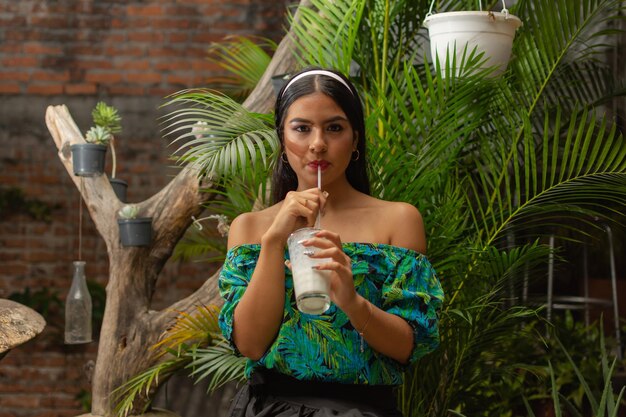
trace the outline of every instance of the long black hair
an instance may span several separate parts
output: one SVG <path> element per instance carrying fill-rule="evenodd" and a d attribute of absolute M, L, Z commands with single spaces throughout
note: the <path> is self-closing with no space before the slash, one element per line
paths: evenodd
<path fill-rule="evenodd" d="M 290 165 L 283 160 L 284 144 L 284 121 L 288 111 L 293 102 L 302 97 L 316 92 L 320 92 L 328 96 L 336 102 L 346 115 L 353 130 L 357 136 L 357 149 L 346 170 L 346 177 L 351 186 L 357 190 L 366 194 L 370 195 L 370 186 L 367 171 L 365 126 L 363 108 L 357 91 L 352 83 L 342 74 L 336 71 L 318 68 L 307 68 L 293 75 L 291 79 L 308 72 L 319 70 L 327 71 L 332 73 L 344 80 L 345 85 L 331 76 L 317 73 L 305 76 L 291 83 L 287 82 L 279 92 L 275 106 L 275 125 L 281 148 L 275 166 L 272 178 L 272 194 L 273 204 L 283 200 L 288 192 L 297 189 L 298 183 L 297 177 Z"/>

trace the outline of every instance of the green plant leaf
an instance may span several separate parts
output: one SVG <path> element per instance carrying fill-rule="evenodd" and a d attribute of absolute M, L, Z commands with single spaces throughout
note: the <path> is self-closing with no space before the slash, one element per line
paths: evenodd
<path fill-rule="evenodd" d="M 231 99 L 219 93 L 205 90 L 182 91 L 171 97 L 165 106 L 178 105 L 185 106 L 185 108 L 174 110 L 164 117 L 166 134 L 175 136 L 171 143 L 179 146 L 175 153 L 182 153 L 178 161 L 185 163 L 198 170 L 199 175 L 207 175 L 217 179 L 224 177 L 243 176 L 251 176 L 259 161 L 266 170 L 279 148 L 277 137 L 273 128 L 264 123 L 265 119 L 247 110 Z"/>

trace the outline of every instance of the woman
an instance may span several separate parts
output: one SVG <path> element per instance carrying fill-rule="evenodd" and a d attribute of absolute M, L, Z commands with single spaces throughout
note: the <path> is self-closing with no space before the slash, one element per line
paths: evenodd
<path fill-rule="evenodd" d="M 249 381 L 233 402 L 230 416 L 401 416 L 396 407 L 393 388 L 402 382 L 402 372 L 406 366 L 435 348 L 439 341 L 437 314 L 444 295 L 426 256 L 426 240 L 421 215 L 415 207 L 405 203 L 384 201 L 370 196 L 366 167 L 366 143 L 363 110 L 357 91 L 341 73 L 320 69 L 307 69 L 293 76 L 278 94 L 275 111 L 276 127 L 282 150 L 273 177 L 274 205 L 264 210 L 242 214 L 233 221 L 229 233 L 228 252 L 219 283 L 225 303 L 220 316 L 220 326 L 227 340 L 248 359 L 246 370 Z M 332 258 L 317 269 L 330 271 L 330 308 L 320 316 L 298 312 L 293 294 L 293 284 L 285 247 L 289 235 L 297 229 L 313 225 L 319 213 L 323 229 L 302 244 L 315 248 L 314 258 Z M 318 168 L 322 170 L 322 190 L 317 188 Z"/>

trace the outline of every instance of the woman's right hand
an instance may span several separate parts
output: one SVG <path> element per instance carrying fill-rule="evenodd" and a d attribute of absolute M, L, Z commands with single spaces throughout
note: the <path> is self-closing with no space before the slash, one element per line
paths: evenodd
<path fill-rule="evenodd" d="M 263 237 L 277 239 L 286 244 L 287 239 L 292 232 L 300 228 L 309 226 L 310 227 L 314 226 L 317 215 L 324 208 L 327 194 L 316 188 L 313 188 L 302 191 L 292 191 L 288 192 L 273 222 Z"/>
<path fill-rule="evenodd" d="M 261 237 L 261 249 L 256 266 L 249 283 L 234 313 L 233 339 L 240 352 L 247 357 L 257 361 L 263 356 L 277 335 L 282 323 L 285 299 L 284 250 L 289 235 L 298 228 L 314 225 L 318 213 L 324 206 L 327 197 L 317 188 L 300 191 L 293 191 L 288 193 L 278 209 L 269 227 Z"/>

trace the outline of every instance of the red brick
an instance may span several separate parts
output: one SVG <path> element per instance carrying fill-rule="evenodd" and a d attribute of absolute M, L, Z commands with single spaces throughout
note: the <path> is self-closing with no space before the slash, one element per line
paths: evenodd
<path fill-rule="evenodd" d="M 21 52 L 22 48 L 20 44 L 18 43 L 11 43 L 5 42 L 1 44 L 0 45 L 0 53 L 17 54 Z"/>
<path fill-rule="evenodd" d="M 8 83 L 0 82 L 0 94 L 20 94 L 22 91 L 20 85 L 19 85 L 15 83 Z"/>
<path fill-rule="evenodd" d="M 69 80 L 69 71 L 65 70 L 66 71 L 37 71 L 32 74 L 32 80 L 37 81 L 50 81 L 65 82 Z"/>
<path fill-rule="evenodd" d="M 220 67 L 216 64 L 210 61 L 206 60 L 193 60 L 191 68 L 195 71 L 201 71 L 206 73 L 210 73 L 212 72 L 214 73 L 220 71 Z"/>
<path fill-rule="evenodd" d="M 54 47 L 40 43 L 34 43 L 30 42 L 23 45 L 23 52 L 30 54 L 45 54 L 58 55 L 62 53 L 62 48 L 58 47 Z"/>
<path fill-rule="evenodd" d="M 15 81 L 27 81 L 30 77 L 30 75 L 26 72 L 18 72 L 14 71 L 8 72 L 0 71 L 0 80 Z"/>
<path fill-rule="evenodd" d="M 26 245 L 26 239 L 25 239 L 21 237 L 19 238 L 13 238 L 9 240 L 5 241 L 2 242 L 4 248 L 18 248 L 25 247 Z"/>
<path fill-rule="evenodd" d="M 194 6 L 186 6 L 170 4 L 163 7 L 165 11 L 163 15 L 170 16 L 191 16 L 195 17 L 202 14 L 201 8 Z"/>
<path fill-rule="evenodd" d="M 121 86 L 113 86 L 107 87 L 108 93 L 112 95 L 129 96 L 134 96 L 141 95 L 145 94 L 145 89 L 142 87 L 132 86 L 132 87 L 120 85 Z"/>
<path fill-rule="evenodd" d="M 119 82 L 122 80 L 122 74 L 118 72 L 108 72 L 104 73 L 94 72 L 88 72 L 85 77 L 85 81 L 92 83 L 96 83 L 111 84 Z"/>
<path fill-rule="evenodd" d="M 146 70 L 150 69 L 151 64 L 148 60 L 144 59 L 138 59 L 134 60 L 125 60 L 116 62 L 116 67 L 123 69 L 124 71 L 129 70 Z"/>
<path fill-rule="evenodd" d="M 167 60 L 169 61 L 158 62 L 155 66 L 155 70 L 162 71 L 184 71 L 189 69 L 189 61 L 185 60 Z"/>
<path fill-rule="evenodd" d="M 145 84 L 160 83 L 162 77 L 161 73 L 155 72 L 141 72 L 137 73 L 129 73 L 125 74 L 125 78 L 127 82 Z"/>
<path fill-rule="evenodd" d="M 154 88 L 150 88 L 148 91 L 150 95 L 155 96 L 165 97 L 171 95 L 181 89 L 179 88 L 174 87 L 168 88 L 156 87 Z"/>
<path fill-rule="evenodd" d="M 28 409 L 34 409 L 40 405 L 39 397 L 35 395 L 17 395 L 13 394 L 8 396 L 2 396 L 0 397 L 3 407 L 10 407 Z"/>
<path fill-rule="evenodd" d="M 21 16 L 13 16 L 9 18 L 0 18 L 0 27 L 4 28 L 13 27 L 24 27 L 26 24 L 26 18 Z"/>
<path fill-rule="evenodd" d="M 109 32 L 101 39 L 99 41 L 105 42 L 108 44 L 121 44 L 125 42 L 127 42 L 127 37 L 125 33 L 111 33 Z"/>
<path fill-rule="evenodd" d="M 214 31 L 219 31 L 221 30 L 227 33 L 235 33 L 241 30 L 241 24 L 234 22 L 229 22 L 221 21 L 217 20 L 212 26 L 212 27 Z"/>
<path fill-rule="evenodd" d="M 54 14 L 63 13 L 67 13 L 76 11 L 76 7 L 72 5 L 67 4 L 51 3 L 44 4 L 35 4 L 31 12 L 33 13 Z"/>
<path fill-rule="evenodd" d="M 218 42 L 223 40 L 224 39 L 224 35 L 222 34 L 208 33 L 204 31 L 200 33 L 192 36 L 192 41 L 196 43 L 202 43 L 207 44 L 213 42 Z"/>
<path fill-rule="evenodd" d="M 13 41 L 20 42 L 26 40 L 28 36 L 27 35 L 23 30 L 5 30 L 4 35 L 4 40 L 5 42 L 9 41 Z"/>
<path fill-rule="evenodd" d="M 31 27 L 44 28 L 54 28 L 65 29 L 70 28 L 75 26 L 75 19 L 72 19 L 69 15 L 64 17 L 57 17 L 47 16 L 41 15 L 43 16 L 31 16 L 29 23 Z"/>
<path fill-rule="evenodd" d="M 62 84 L 30 84 L 27 88 L 27 94 L 44 95 L 57 95 L 62 94 L 63 90 Z"/>
<path fill-rule="evenodd" d="M 103 47 L 99 45 L 75 44 L 66 48 L 67 53 L 71 55 L 90 56 L 101 56 L 103 53 Z"/>
<path fill-rule="evenodd" d="M 128 25 L 127 19 L 113 18 L 111 21 L 111 28 L 116 29 L 125 29 Z"/>
<path fill-rule="evenodd" d="M 167 76 L 167 82 L 170 84 L 174 84 L 188 86 L 197 86 L 206 83 L 206 77 L 200 74 L 194 73 L 177 73 L 173 74 Z"/>
<path fill-rule="evenodd" d="M 157 19 L 152 20 L 150 26 L 154 28 L 161 29 L 188 29 L 197 26 L 187 19 Z"/>
<path fill-rule="evenodd" d="M 13 380 L 8 383 L 4 383 L 0 384 L 0 404 L 3 404 L 2 399 L 3 395 L 2 394 L 21 392 L 23 392 L 24 388 L 23 386 L 19 385 L 16 384 L 14 380 Z M 1 417 L 3 415 L 1 414 L 0 414 Z"/>
<path fill-rule="evenodd" d="M 78 27 L 82 29 L 94 30 L 98 30 L 109 29 L 111 26 L 111 18 L 107 17 L 97 16 L 81 16 L 78 21 Z"/>
<path fill-rule="evenodd" d="M 106 56 L 109 56 L 117 58 L 120 57 L 134 57 L 141 56 L 145 55 L 146 47 L 139 47 L 127 46 L 122 44 L 122 45 L 107 46 L 102 53 Z"/>
<path fill-rule="evenodd" d="M 167 38 L 169 42 L 180 43 L 188 42 L 190 37 L 188 33 L 184 32 L 179 32 L 175 33 L 171 33 L 167 35 Z"/>
<path fill-rule="evenodd" d="M 75 63 L 74 66 L 81 69 L 109 69 L 113 68 L 112 63 L 108 60 L 91 60 L 87 59 L 85 60 L 81 60 Z"/>
<path fill-rule="evenodd" d="M 52 355 L 49 354 L 45 356 L 31 357 L 30 362 L 31 366 L 50 367 L 58 367 L 60 368 L 68 364 L 68 357 L 65 355 L 58 355 L 60 354 Z"/>
<path fill-rule="evenodd" d="M 37 67 L 39 64 L 39 60 L 35 58 L 31 57 L 9 57 L 11 58 L 6 58 L 2 60 L 2 66 L 7 67 L 23 67 L 28 68 Z"/>
<path fill-rule="evenodd" d="M 79 404 L 77 400 L 73 398 L 51 397 L 46 397 L 48 398 L 43 398 L 41 402 L 41 406 L 55 409 L 62 408 L 67 408 L 79 406 Z M 80 387 L 77 387 L 76 393 L 80 391 Z"/>
<path fill-rule="evenodd" d="M 163 33 L 155 31 L 150 31 L 148 32 L 134 32 L 128 34 L 128 40 L 132 42 L 155 42 L 160 43 L 165 40 L 165 36 Z"/>
<path fill-rule="evenodd" d="M 164 11 L 162 7 L 157 5 L 151 5 L 147 6 L 128 6 L 126 9 L 126 13 L 130 16 L 159 16 L 164 14 Z"/>
<path fill-rule="evenodd" d="M 25 254 L 24 259 L 25 260 L 31 262 L 46 262 L 55 261 L 57 258 L 56 254 L 55 254 L 51 252 L 43 252 L 39 251 L 41 252 L 33 252 Z"/>
<path fill-rule="evenodd" d="M 2 268 L 3 275 L 10 276 L 17 276 L 24 275 L 28 272 L 28 268 L 26 265 L 18 264 L 3 263 Z M 1 390 L 0 390 L 1 393 L 3 391 Z"/>
<path fill-rule="evenodd" d="M 91 95 L 97 93 L 97 88 L 95 84 L 65 84 L 64 89 L 65 93 L 71 95 Z M 55 181 L 56 183 L 56 178 Z"/>
<path fill-rule="evenodd" d="M 190 48 L 185 49 L 184 51 L 173 48 L 161 47 L 155 47 L 157 48 L 152 48 L 148 50 L 148 55 L 152 57 L 170 57 L 174 56 L 183 57 L 181 56 L 189 57 L 190 54 L 189 51 Z"/>

